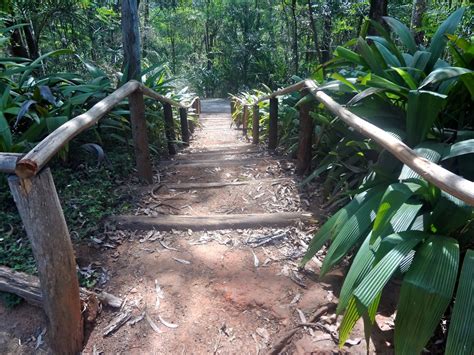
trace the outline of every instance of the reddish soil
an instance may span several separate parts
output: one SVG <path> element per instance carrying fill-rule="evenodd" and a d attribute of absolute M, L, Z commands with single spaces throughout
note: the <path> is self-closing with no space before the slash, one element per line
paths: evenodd
<path fill-rule="evenodd" d="M 106 224 L 103 243 L 77 247 L 80 267 L 91 265 L 101 272 L 104 290 L 125 299 L 121 311 L 104 307 L 87 339 L 83 353 L 182 354 L 239 354 L 266 353 L 284 334 L 302 321 L 302 314 L 308 319 L 320 308 L 336 302 L 343 275 L 342 270 L 335 270 L 322 281 L 317 280 L 322 258 L 320 253 L 309 263 L 305 271 L 298 271 L 298 264 L 317 226 L 299 224 L 280 229 L 264 228 L 249 230 L 143 232 L 115 230 L 114 226 Z M 223 100 L 203 101 L 202 127 L 196 131 L 191 147 L 175 158 L 176 162 L 184 160 L 221 160 L 264 158 L 253 165 L 226 166 L 211 168 L 188 167 L 168 162 L 160 167 L 159 183 L 238 181 L 252 181 L 247 185 L 208 189 L 173 190 L 163 187 L 144 188 L 136 186 L 127 187 L 136 202 L 135 213 L 140 215 L 181 214 L 192 215 L 281 212 L 286 211 L 319 211 L 320 200 L 316 191 L 300 191 L 294 176 L 291 162 L 264 152 L 241 153 L 251 145 L 244 140 L 240 131 L 230 127 L 229 104 Z M 317 329 L 301 328 L 281 352 L 291 354 L 332 352 L 366 353 L 366 346 L 362 324 L 358 323 L 351 337 L 352 342 L 339 349 L 336 342 L 339 319 L 331 312 L 320 317 L 321 327 Z M 31 353 L 37 343 L 37 337 L 45 326 L 45 320 L 40 310 L 26 304 L 12 310 L 0 309 L 0 349 L 2 353 Z M 380 327 L 375 333 L 370 348 L 379 352 L 390 352 L 391 327 L 393 304 L 387 304 L 377 319 Z M 122 312 L 130 312 L 130 321 L 108 336 L 103 336 L 104 330 Z M 273 243 L 259 245 L 264 237 L 279 236 Z M 199 154 L 204 151 L 217 149 L 227 151 Z M 36 350 L 45 352 L 47 340 Z M 278 182 L 270 179 L 286 178 Z M 26 345 L 18 345 L 19 338 Z"/>

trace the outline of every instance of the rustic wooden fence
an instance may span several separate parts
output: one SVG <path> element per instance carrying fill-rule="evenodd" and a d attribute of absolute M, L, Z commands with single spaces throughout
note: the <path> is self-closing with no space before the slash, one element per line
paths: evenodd
<path fill-rule="evenodd" d="M 176 141 L 172 107 L 179 109 L 182 141 L 187 145 L 190 138 L 187 115 L 190 107 L 200 114 L 200 99 L 196 98 L 188 104 L 177 102 L 161 95 L 146 87 L 133 79 L 99 102 L 86 112 L 68 121 L 50 134 L 25 155 L 10 153 L 0 153 L 0 173 L 9 174 L 8 183 L 32 247 L 37 266 L 41 290 L 41 303 L 48 318 L 48 329 L 51 349 L 56 354 L 73 354 L 81 352 L 84 340 L 80 293 L 76 270 L 76 264 L 70 236 L 50 170 L 47 165 L 62 147 L 83 131 L 94 125 L 115 106 L 128 97 L 136 164 L 139 178 L 144 183 L 151 184 L 153 179 L 145 117 L 144 95 L 160 101 L 163 105 L 166 134 L 170 154 L 176 154 L 175 141 Z"/>
<path fill-rule="evenodd" d="M 441 189 L 474 207 L 474 182 L 468 180 L 451 172 L 437 164 L 422 157 L 404 143 L 387 132 L 359 117 L 337 103 L 329 96 L 319 89 L 317 83 L 312 80 L 304 80 L 295 84 L 276 91 L 253 102 L 239 101 L 233 101 L 230 107 L 233 112 L 238 104 L 243 106 L 242 122 L 243 131 L 246 136 L 250 109 L 253 105 L 253 116 L 252 143 L 259 144 L 259 112 L 258 103 L 266 100 L 270 100 L 268 139 L 268 149 L 273 150 L 277 147 L 278 137 L 278 97 L 295 92 L 302 92 L 306 94 L 310 94 L 327 109 L 351 127 L 363 135 L 372 139 L 402 162 L 419 174 L 425 179 Z M 311 103 L 306 103 L 299 106 L 299 138 L 296 168 L 296 172 L 302 176 L 310 169 L 313 132 L 313 123 L 310 113 Z"/>

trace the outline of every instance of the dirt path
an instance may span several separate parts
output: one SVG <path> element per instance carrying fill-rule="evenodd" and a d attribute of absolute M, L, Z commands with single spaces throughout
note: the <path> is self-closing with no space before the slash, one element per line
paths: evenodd
<path fill-rule="evenodd" d="M 104 290 L 125 299 L 121 312 L 104 308 L 87 340 L 84 353 L 182 354 L 255 354 L 268 352 L 287 331 L 311 316 L 322 307 L 336 302 L 342 275 L 337 269 L 321 282 L 316 279 L 321 261 L 314 257 L 304 272 L 298 271 L 298 264 L 317 225 L 297 222 L 287 226 L 245 229 L 187 230 L 155 231 L 152 226 L 141 231 L 117 229 L 117 225 L 110 222 L 104 243 L 96 246 L 99 253 L 78 252 L 83 255 L 82 266 L 90 265 L 101 274 Z M 290 161 L 272 156 L 245 141 L 240 131 L 232 128 L 228 102 L 224 100 L 205 100 L 202 105 L 201 128 L 196 131 L 191 146 L 170 162 L 163 163 L 156 178 L 157 184 L 150 188 L 131 188 L 137 204 L 133 215 L 156 217 L 166 215 L 201 216 L 288 212 L 304 213 L 317 211 L 318 201 L 317 193 L 299 192 L 293 173 L 293 165 Z M 283 352 L 298 354 L 338 350 L 335 340 L 338 324 L 335 315 L 329 313 L 320 317 L 320 329 L 300 329 Z M 352 345 L 344 346 L 343 351 L 363 354 L 366 348 L 361 323 L 352 336 Z M 115 318 L 124 314 L 130 317 L 130 321 L 105 338 L 103 332 Z M 224 182 L 240 183 L 227 186 L 198 186 L 204 183 L 220 183 Z M 383 345 L 382 337 L 375 345 L 379 351 Z M 0 312 L 0 320 L 8 319 L 8 314 Z M 37 327 L 45 320 L 39 317 Z"/>

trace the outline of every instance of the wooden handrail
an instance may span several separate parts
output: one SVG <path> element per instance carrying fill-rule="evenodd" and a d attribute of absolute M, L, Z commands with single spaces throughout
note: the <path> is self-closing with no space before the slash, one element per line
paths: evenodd
<path fill-rule="evenodd" d="M 375 125 L 370 123 L 346 109 L 335 101 L 329 96 L 320 90 L 316 82 L 308 79 L 276 91 L 253 102 L 248 102 L 247 105 L 255 105 L 259 102 L 279 96 L 306 89 L 320 102 L 330 111 L 351 127 L 355 129 L 363 135 L 372 139 L 395 156 L 399 160 L 419 174 L 426 180 L 443 190 L 458 198 L 468 204 L 474 207 L 474 182 L 473 182 L 455 174 L 435 163 L 428 160 L 419 155 L 404 143 Z"/>
<path fill-rule="evenodd" d="M 57 153 L 60 149 L 77 135 L 98 122 L 105 114 L 131 94 L 139 90 L 145 95 L 179 108 L 188 108 L 194 103 L 194 99 L 190 104 L 186 105 L 175 101 L 157 93 L 135 80 L 131 80 L 97 103 L 86 112 L 68 121 L 59 127 L 47 136 L 21 159 L 17 162 L 14 170 L 15 174 L 21 178 L 29 178 L 37 174 Z M 5 172 L 12 172 L 7 168 Z"/>
<path fill-rule="evenodd" d="M 16 165 L 17 161 L 25 154 L 13 153 L 2 153 L 4 152 L 0 153 L 0 173 L 14 174 L 15 172 Z"/>

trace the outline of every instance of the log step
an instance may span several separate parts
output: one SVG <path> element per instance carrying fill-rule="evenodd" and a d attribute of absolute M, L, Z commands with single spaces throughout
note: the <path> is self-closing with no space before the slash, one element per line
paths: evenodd
<path fill-rule="evenodd" d="M 173 215 L 164 215 L 159 217 L 137 216 L 124 215 L 122 216 L 113 216 L 108 219 L 116 223 L 118 228 L 146 230 L 152 229 L 160 231 L 179 230 L 210 230 L 251 228 L 256 229 L 264 227 L 281 227 L 291 225 L 299 221 L 313 224 L 315 220 L 311 214 L 296 212 L 280 212 L 282 213 L 262 214 L 241 214 L 219 215 L 197 216 Z"/>
<path fill-rule="evenodd" d="M 221 188 L 229 186 L 237 186 L 255 184 L 264 182 L 277 183 L 292 180 L 289 178 L 278 178 L 274 179 L 259 179 L 240 181 L 217 182 L 201 183 L 194 182 L 188 183 L 163 183 L 167 188 L 176 190 L 195 189 L 202 189 Z"/>
<path fill-rule="evenodd" d="M 246 166 L 260 163 L 269 159 L 266 157 L 256 157 L 249 159 L 232 159 L 224 160 L 226 159 L 216 160 L 181 160 L 175 161 L 161 162 L 161 166 L 166 166 L 178 168 L 210 168 L 234 166 Z"/>

